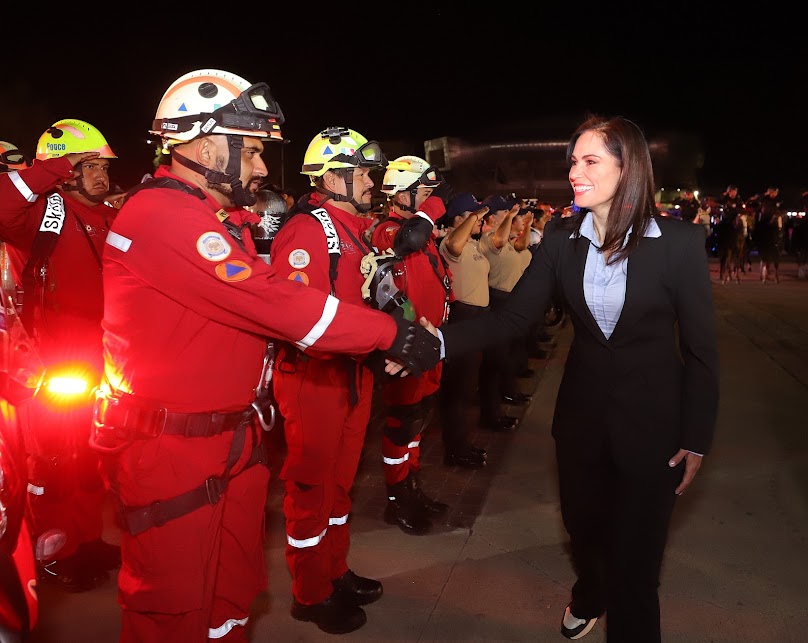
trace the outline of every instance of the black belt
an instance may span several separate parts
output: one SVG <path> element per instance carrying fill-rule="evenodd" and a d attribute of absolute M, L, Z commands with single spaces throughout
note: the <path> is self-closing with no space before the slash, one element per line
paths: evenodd
<path fill-rule="evenodd" d="M 117 392 L 110 395 L 98 394 L 93 415 L 96 426 L 115 431 L 116 435 L 119 439 L 150 439 L 163 434 L 190 437 L 208 437 L 235 430 L 253 409 L 230 412 L 185 413 L 169 411 L 165 408 L 144 403 L 125 393 Z"/>

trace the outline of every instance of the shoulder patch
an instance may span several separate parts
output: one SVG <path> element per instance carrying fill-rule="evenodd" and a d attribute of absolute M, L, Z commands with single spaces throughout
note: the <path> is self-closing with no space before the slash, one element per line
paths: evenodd
<path fill-rule="evenodd" d="M 307 267 L 310 262 L 310 255 L 305 249 L 296 249 L 291 251 L 288 257 L 288 261 L 290 266 L 296 269 L 301 269 Z"/>
<path fill-rule="evenodd" d="M 196 243 L 197 250 L 202 257 L 210 261 L 221 261 L 227 258 L 231 252 L 230 246 L 221 233 L 210 231 L 202 234 L 198 239 Z"/>
<path fill-rule="evenodd" d="M 293 271 L 288 275 L 288 279 L 294 281 L 300 282 L 306 285 L 309 285 L 309 278 L 305 272 L 299 271 Z"/>
<path fill-rule="evenodd" d="M 215 267 L 215 272 L 220 279 L 227 282 L 237 282 L 245 280 L 250 276 L 252 271 L 250 266 L 245 262 L 238 260 L 226 261 L 219 264 Z"/>

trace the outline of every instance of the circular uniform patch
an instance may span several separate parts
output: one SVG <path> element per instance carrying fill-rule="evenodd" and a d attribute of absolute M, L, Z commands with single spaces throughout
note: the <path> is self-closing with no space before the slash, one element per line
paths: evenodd
<path fill-rule="evenodd" d="M 309 285 L 309 278 L 305 272 L 299 271 L 294 271 L 289 274 L 288 279 L 295 281 L 300 282 L 306 285 Z"/>
<path fill-rule="evenodd" d="M 301 269 L 307 267 L 310 262 L 310 255 L 305 249 L 296 249 L 290 252 L 288 259 L 290 266 L 297 269 Z"/>
<path fill-rule="evenodd" d="M 202 234 L 198 239 L 196 243 L 197 250 L 202 257 L 210 261 L 220 261 L 227 258 L 231 252 L 231 247 L 222 235 L 218 232 L 210 231 Z"/>

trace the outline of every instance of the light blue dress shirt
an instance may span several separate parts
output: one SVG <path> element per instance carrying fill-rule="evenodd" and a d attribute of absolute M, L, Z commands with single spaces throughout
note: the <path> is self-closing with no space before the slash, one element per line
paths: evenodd
<path fill-rule="evenodd" d="M 619 319 L 625 300 L 628 258 L 607 266 L 604 254 L 600 252 L 591 212 L 586 212 L 580 227 L 580 235 L 588 239 L 590 243 L 588 250 L 583 279 L 583 289 L 586 303 L 598 325 L 607 339 L 610 337 Z M 651 220 L 644 237 L 661 237 L 661 231 L 655 221 Z M 623 243 L 625 244 L 632 229 L 630 228 Z"/>

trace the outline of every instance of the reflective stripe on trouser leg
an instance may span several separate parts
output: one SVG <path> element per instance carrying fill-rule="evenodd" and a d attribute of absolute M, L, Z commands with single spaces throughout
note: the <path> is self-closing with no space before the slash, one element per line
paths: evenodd
<path fill-rule="evenodd" d="M 400 446 L 395 444 L 385 435 L 382 441 L 382 456 L 384 467 L 385 480 L 388 485 L 394 485 L 406 479 L 409 473 L 410 467 L 409 463 L 410 451 L 408 444 Z"/>
<path fill-rule="evenodd" d="M 208 631 L 208 639 L 219 639 L 225 636 L 236 626 L 245 626 L 250 618 L 246 617 L 241 619 L 230 619 L 217 628 L 210 628 Z"/>

